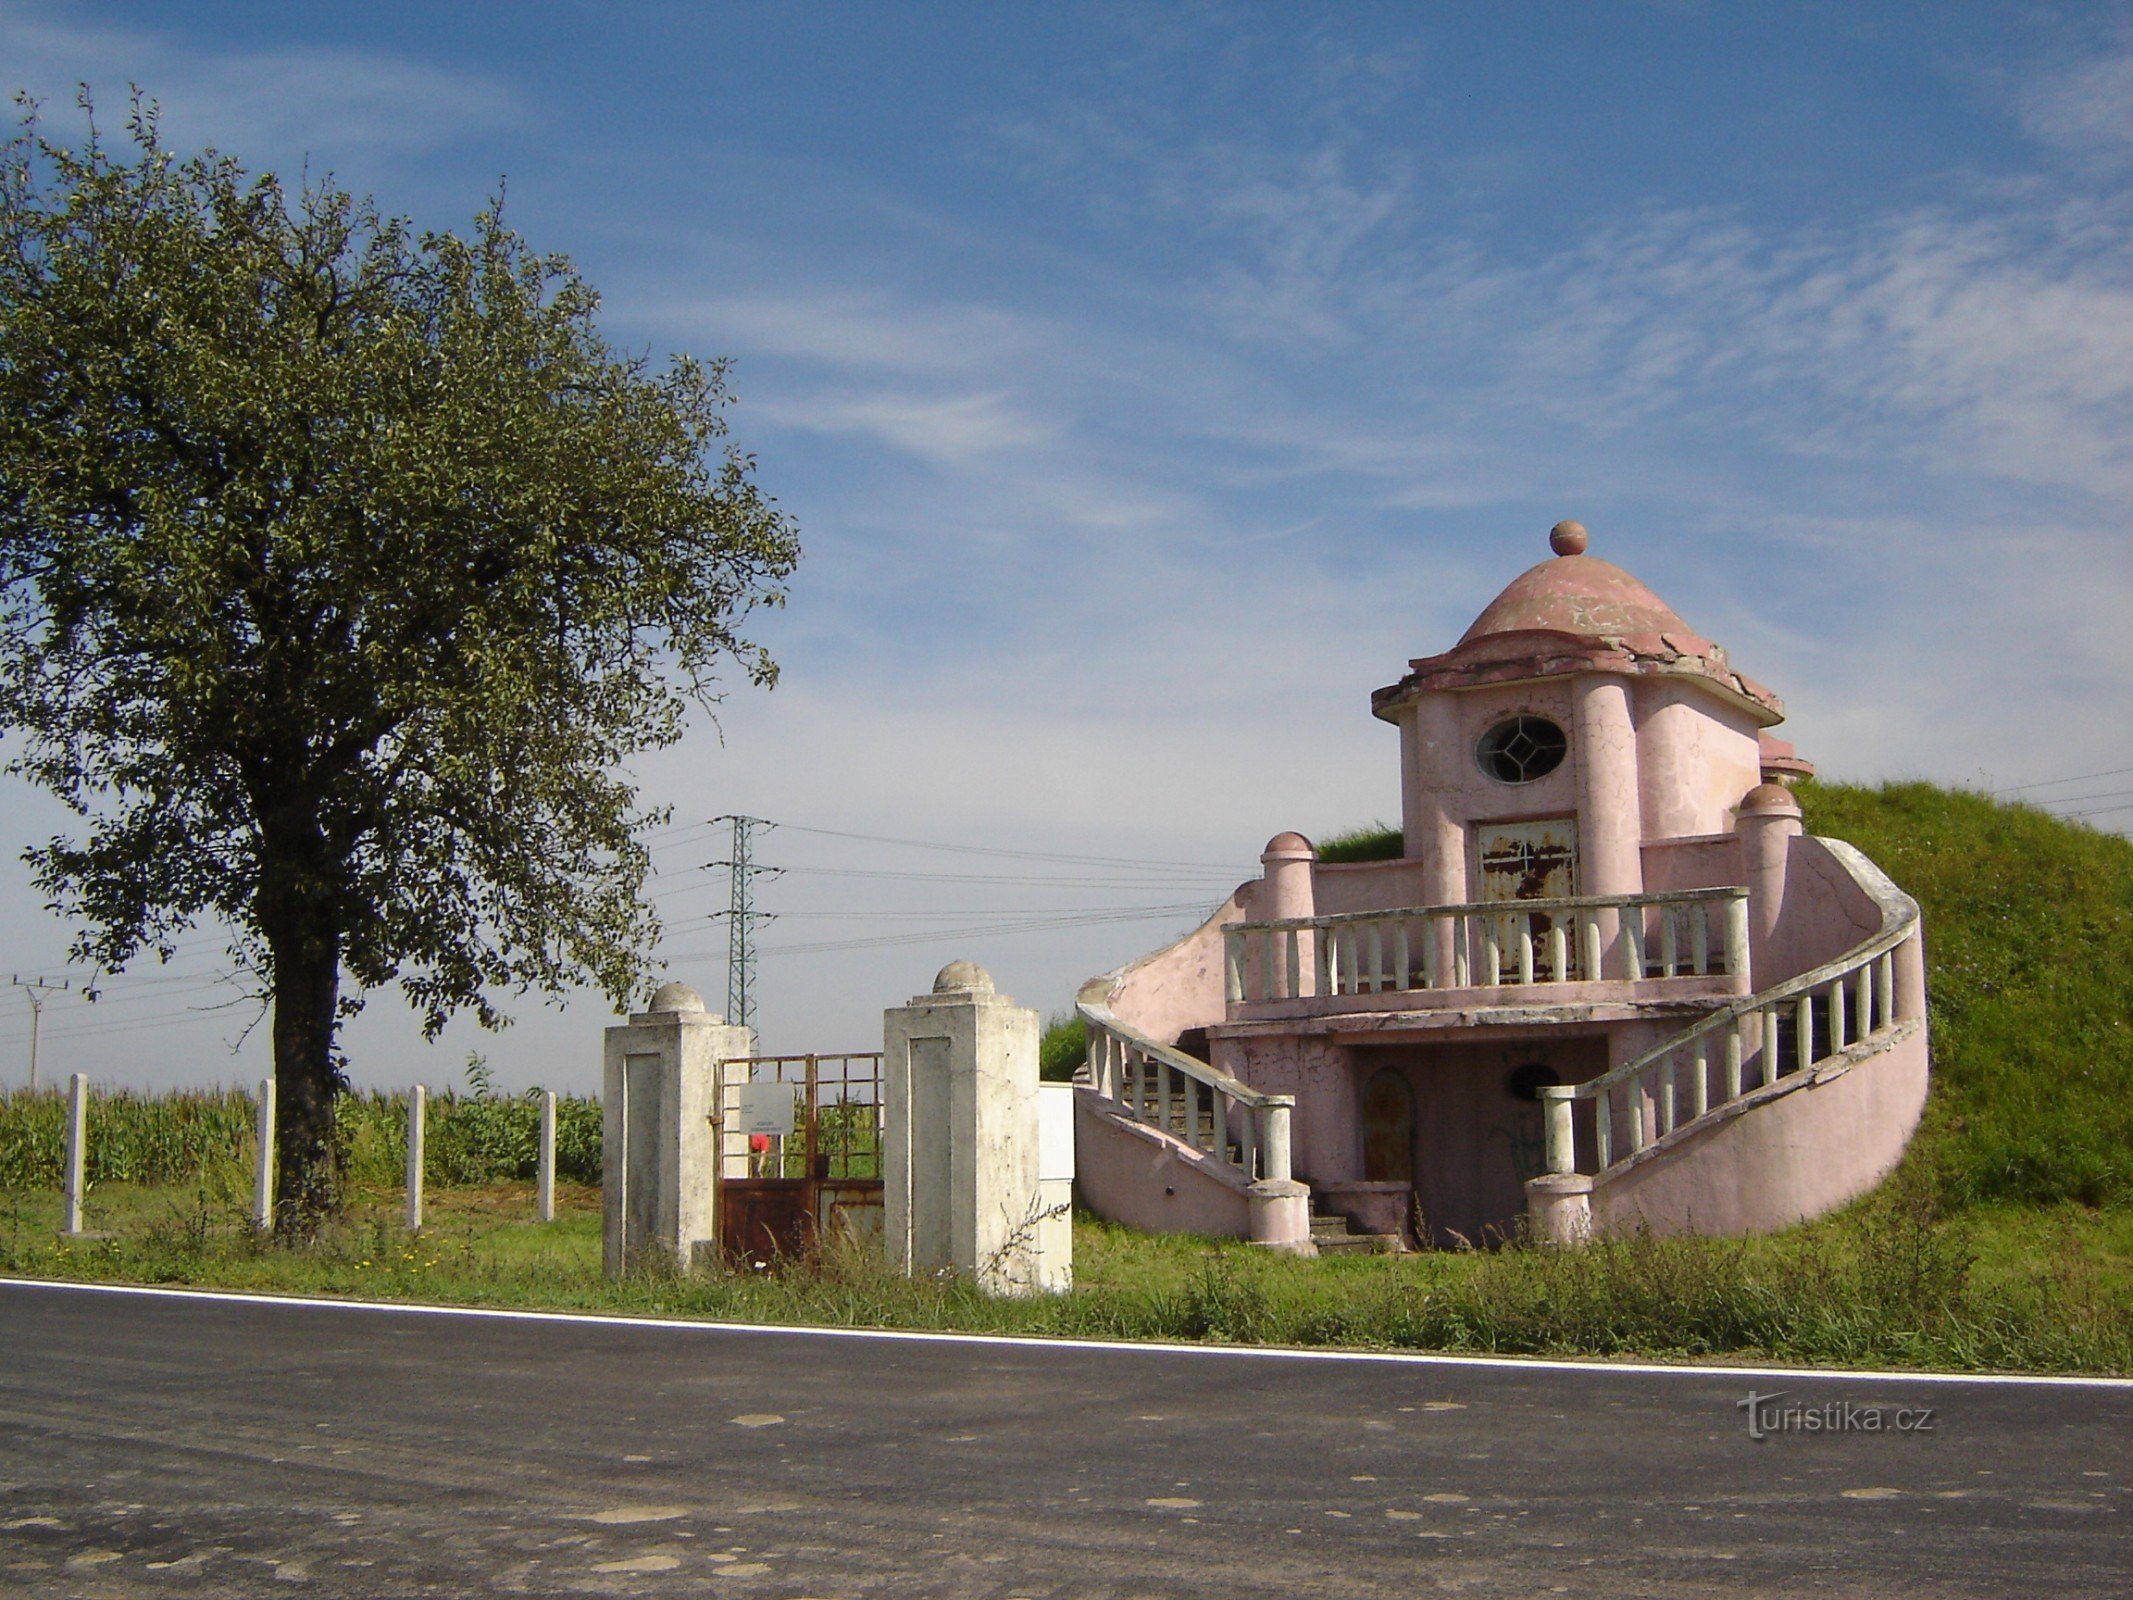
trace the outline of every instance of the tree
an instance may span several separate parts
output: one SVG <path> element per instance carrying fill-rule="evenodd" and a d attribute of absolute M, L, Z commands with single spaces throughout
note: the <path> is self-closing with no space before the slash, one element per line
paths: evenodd
<path fill-rule="evenodd" d="M 756 487 L 753 461 L 726 443 L 724 365 L 618 356 L 594 330 L 597 298 L 562 256 L 535 254 L 491 205 L 466 235 L 420 232 L 326 182 L 293 193 L 213 152 L 181 160 L 160 144 L 152 108 L 137 99 L 116 153 L 94 128 L 73 149 L 43 137 L 33 104 L 0 155 L 0 723 L 14 736 L 11 768 L 69 802 L 83 826 L 26 854 L 54 909 L 80 920 L 76 956 L 115 970 L 210 915 L 234 928 L 232 955 L 268 1002 L 280 1114 L 278 1224 L 302 1232 L 333 1206 L 332 1097 L 345 1080 L 336 1029 L 370 991 L 397 980 L 431 1036 L 459 1009 L 499 1026 L 498 995 L 593 984 L 620 1004 L 637 984 L 658 925 L 640 896 L 648 862 L 630 756 L 674 741 L 728 664 L 767 687 L 776 668 L 734 630 L 757 605 L 778 604 L 799 549 L 791 522 Z"/>

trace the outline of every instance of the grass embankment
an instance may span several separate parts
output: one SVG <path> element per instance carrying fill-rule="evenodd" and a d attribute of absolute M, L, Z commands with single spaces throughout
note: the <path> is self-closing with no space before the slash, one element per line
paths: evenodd
<path fill-rule="evenodd" d="M 262 1245 L 248 1235 L 236 1197 L 201 1189 L 118 1187 L 99 1192 L 89 1221 L 109 1236 L 82 1242 L 56 1240 L 57 1197 L 17 1195 L 0 1204 L 0 1265 L 11 1274 L 88 1281 L 204 1284 L 227 1289 L 385 1300 L 695 1316 L 734 1320 L 1097 1337 L 1610 1357 L 1721 1358 L 1838 1365 L 2096 1371 L 2133 1369 L 2126 1262 L 2133 1259 L 2133 1216 L 2007 1210 L 1957 1225 L 1896 1206 L 1772 1239 L 1741 1241 L 1620 1240 L 1573 1252 L 1526 1249 L 1305 1261 L 1269 1256 L 1241 1243 L 1143 1235 L 1086 1217 L 1076 1219 L 1076 1290 L 1067 1296 L 1022 1302 L 987 1298 L 966 1282 L 901 1280 L 856 1250 L 780 1273 L 644 1275 L 614 1284 L 599 1275 L 599 1191 L 568 1186 L 555 1224 L 536 1223 L 524 1185 L 447 1189 L 430 1197 L 430 1226 L 413 1236 L 399 1224 L 397 1191 L 360 1190 L 346 1220 L 305 1250 Z"/>
<path fill-rule="evenodd" d="M 1299 1262 L 1204 1239 L 1143 1237 L 1085 1217 L 1076 1223 L 1077 1290 L 1030 1304 L 986 1299 L 965 1283 L 900 1281 L 856 1254 L 777 1274 L 603 1280 L 598 1273 L 597 1190 L 570 1188 L 557 1223 L 537 1225 L 523 1185 L 437 1190 L 432 1225 L 417 1239 L 398 1228 L 390 1165 L 374 1159 L 347 1221 L 303 1251 L 258 1245 L 243 1224 L 243 1159 L 237 1151 L 183 1183 L 141 1187 L 107 1182 L 92 1193 L 90 1223 L 112 1237 L 88 1244 L 56 1243 L 57 1196 L 20 1190 L 0 1198 L 0 1270 L 13 1273 L 436 1301 L 1046 1334 L 1557 1354 L 2072 1371 L 2133 1371 L 2133 988 L 2118 976 L 2133 969 L 2133 844 L 2021 808 L 1910 784 L 1877 790 L 1825 785 L 1802 788 L 1810 829 L 1857 843 L 1925 906 L 1936 1076 L 1926 1122 L 1892 1183 L 1841 1213 L 1772 1239 L 1621 1239 L 1571 1253 L 1515 1246 L 1489 1252 Z"/>

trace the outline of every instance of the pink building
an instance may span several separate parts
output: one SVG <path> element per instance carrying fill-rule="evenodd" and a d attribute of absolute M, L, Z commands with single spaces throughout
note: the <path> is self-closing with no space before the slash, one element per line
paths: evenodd
<path fill-rule="evenodd" d="M 1194 934 L 1083 987 L 1090 1048 L 1076 1124 L 1083 1199 L 1103 1215 L 1152 1229 L 1240 1236 L 1295 1250 L 1359 1234 L 1419 1246 L 1491 1241 L 1524 1226 L 1563 1243 L 1599 1230 L 1738 1233 L 1775 1229 L 1819 1214 L 1870 1188 L 1893 1167 L 1918 1120 L 1927 1087 L 1927 1045 L 1918 906 L 1850 845 L 1804 835 L 1788 782 L 1811 769 L 1771 734 L 1783 706 L 1630 574 L 1586 552 L 1586 530 L 1566 521 L 1550 535 L 1554 556 L 1515 578 L 1448 652 L 1420 659 L 1372 697 L 1372 713 L 1400 730 L 1404 850 L 1397 860 L 1324 864 L 1301 834 L 1277 834 L 1248 880 Z"/>

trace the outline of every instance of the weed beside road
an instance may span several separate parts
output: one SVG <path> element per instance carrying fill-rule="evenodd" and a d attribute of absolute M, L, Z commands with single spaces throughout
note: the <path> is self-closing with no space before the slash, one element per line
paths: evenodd
<path fill-rule="evenodd" d="M 1623 1238 L 1572 1252 L 1515 1245 L 1492 1251 L 1306 1261 L 1268 1254 L 1241 1243 L 1141 1234 L 1084 1216 L 1075 1220 L 1076 1288 L 1068 1295 L 1024 1301 L 989 1298 L 955 1277 L 911 1281 L 890 1274 L 872 1252 L 846 1248 L 811 1266 L 768 1272 L 639 1275 L 617 1283 L 601 1276 L 597 1189 L 563 1185 L 557 1222 L 536 1223 L 527 1187 L 511 1184 L 435 1191 L 420 1235 L 399 1226 L 397 1191 L 359 1188 L 346 1218 L 306 1248 L 259 1243 L 246 1225 L 240 1192 L 110 1185 L 93 1195 L 89 1222 L 104 1238 L 58 1241 L 56 1198 L 38 1193 L 0 1198 L 0 1273 L 46 1278 L 153 1283 L 383 1300 L 690 1316 L 737 1321 L 1326 1347 L 1880 1367 L 2087 1372 L 2133 1372 L 2133 1217 L 2072 1207 L 1935 1216 L 1917 1196 L 1879 1195 L 1842 1215 L 1775 1238 L 1742 1240 Z"/>

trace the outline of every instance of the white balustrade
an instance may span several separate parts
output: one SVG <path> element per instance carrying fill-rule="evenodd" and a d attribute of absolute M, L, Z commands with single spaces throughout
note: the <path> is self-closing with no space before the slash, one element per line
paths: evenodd
<path fill-rule="evenodd" d="M 1904 896 L 1877 934 L 1835 961 L 1717 1011 L 1623 1065 L 1585 1083 L 1542 1089 L 1547 1173 L 1604 1172 L 1617 1163 L 1617 1106 L 1626 1123 L 1626 1159 L 1724 1106 L 1852 1050 L 1872 1045 L 1897 1024 L 1893 951 L 1917 935 L 1917 907 Z M 1723 1056 L 1719 1098 L 1711 1099 L 1711 1055 L 1714 1037 Z M 1589 1124 L 1591 1166 L 1579 1161 L 1580 1130 Z M 1678 1077 L 1688 1074 L 1688 1116 L 1681 1118 Z M 1662 938 L 1661 965 L 1669 958 Z M 1692 940 L 1689 960 L 1699 959 Z"/>
<path fill-rule="evenodd" d="M 1224 978 L 1226 998 L 1231 1005 L 1470 987 L 1523 987 L 1593 981 L 1746 975 L 1749 955 L 1745 888 L 1721 887 L 1650 895 L 1585 897 L 1406 908 L 1232 925 L 1225 929 Z"/>
<path fill-rule="evenodd" d="M 1083 1003 L 1077 1008 L 1086 1028 L 1087 1083 L 1126 1113 L 1243 1172 L 1246 1178 L 1290 1180 L 1289 1154 L 1291 1097 L 1261 1094 L 1210 1065 L 1135 1032 L 1103 1007 Z"/>

